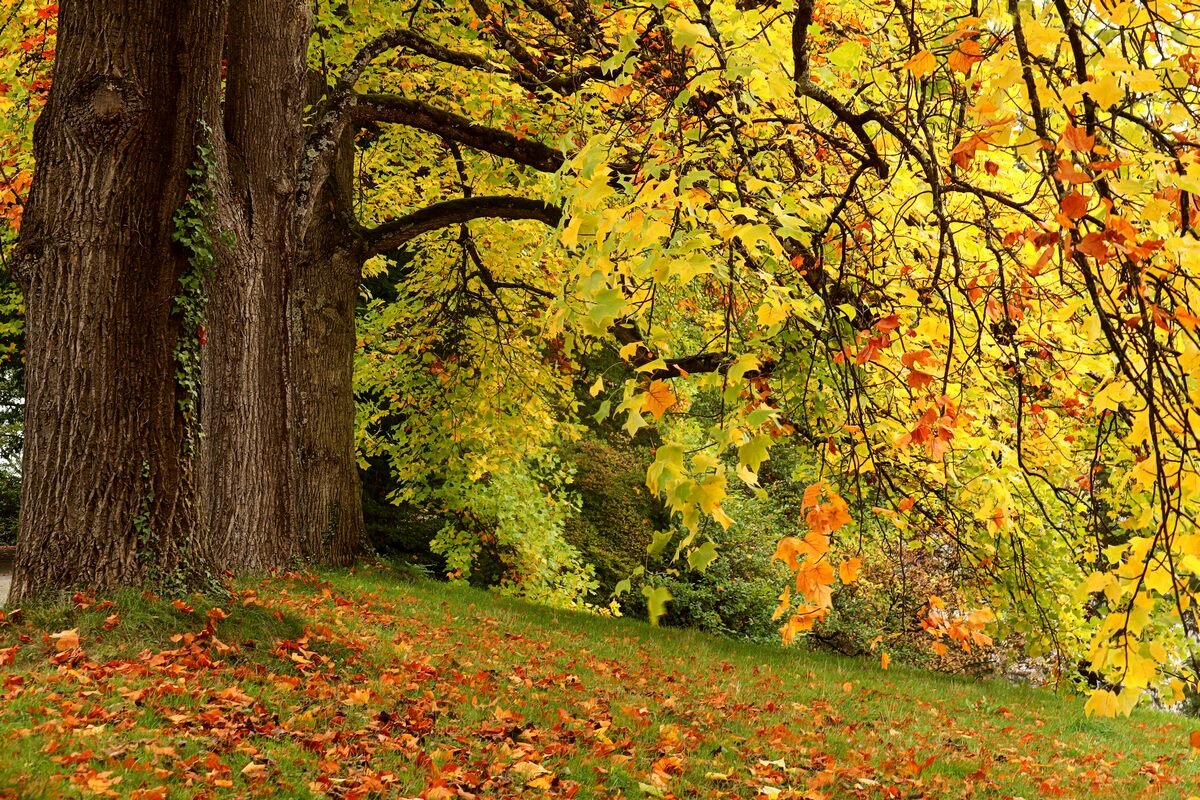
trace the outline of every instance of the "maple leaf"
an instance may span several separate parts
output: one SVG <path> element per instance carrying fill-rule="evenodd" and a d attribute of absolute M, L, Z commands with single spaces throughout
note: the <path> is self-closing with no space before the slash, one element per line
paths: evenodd
<path fill-rule="evenodd" d="M 1061 204 L 1062 213 L 1070 219 L 1075 220 L 1083 218 L 1087 213 L 1089 202 L 1087 197 L 1078 192 L 1073 192 L 1063 197 Z"/>
<path fill-rule="evenodd" d="M 861 558 L 854 557 L 843 561 L 839 567 L 839 577 L 842 583 L 847 585 L 856 582 L 861 571 L 862 563 Z"/>
<path fill-rule="evenodd" d="M 844 499 L 830 489 L 826 489 L 827 501 L 813 503 L 805 518 L 810 530 L 815 533 L 827 536 L 852 521 L 848 511 L 848 506 Z M 808 507 L 807 501 L 801 507 Z M 807 491 L 805 497 L 806 501 L 808 497 Z"/>
<path fill-rule="evenodd" d="M 655 380 L 650 385 L 643 399 L 643 409 L 653 415 L 656 420 L 660 420 L 666 412 L 676 404 L 677 398 L 669 383 L 663 380 Z"/>
<path fill-rule="evenodd" d="M 801 593 L 811 605 L 821 608 L 827 608 L 831 606 L 832 585 L 834 578 L 834 568 L 828 561 L 823 560 L 813 563 L 807 563 L 797 570 L 795 578 L 797 591 Z"/>
<path fill-rule="evenodd" d="M 798 568 L 799 560 L 799 556 L 803 554 L 802 548 L 805 542 L 797 537 L 785 537 L 778 542 L 776 550 L 772 557 L 772 561 L 779 560 L 784 562 L 787 566 L 793 570 Z"/>
<path fill-rule="evenodd" d="M 1086 129 L 1082 127 L 1073 125 L 1067 125 L 1064 129 L 1060 141 L 1063 147 L 1069 150 L 1085 152 L 1089 152 L 1094 149 L 1096 139 L 1095 134 L 1087 134 Z"/>
<path fill-rule="evenodd" d="M 13 645 L 7 648 L 0 648 L 0 666 L 7 666 L 12 664 L 20 647 L 19 645 Z"/>
<path fill-rule="evenodd" d="M 799 607 L 780 630 L 784 644 L 789 644 L 793 642 L 797 634 L 802 632 L 811 631 L 816 623 L 824 619 L 829 609 L 810 605 L 804 605 Z"/>
<path fill-rule="evenodd" d="M 55 641 L 55 649 L 59 652 L 63 652 L 75 649 L 80 646 L 80 639 L 77 629 L 69 629 L 50 635 Z"/>
<path fill-rule="evenodd" d="M 974 64 L 984 59 L 979 43 L 974 39 L 968 39 L 961 42 L 948 58 L 947 62 L 952 69 L 965 75 L 969 74 Z"/>
<path fill-rule="evenodd" d="M 786 587 L 779 597 L 779 603 L 772 616 L 772 621 L 777 621 L 791 607 L 791 598 L 790 587 Z M 3 651 L 0 651 L 0 665 L 4 665 L 3 656 Z"/>
<path fill-rule="evenodd" d="M 922 50 L 904 63 L 903 68 L 907 70 L 912 74 L 914 78 L 920 78 L 933 73 L 936 69 L 937 65 L 936 57 L 929 50 Z"/>

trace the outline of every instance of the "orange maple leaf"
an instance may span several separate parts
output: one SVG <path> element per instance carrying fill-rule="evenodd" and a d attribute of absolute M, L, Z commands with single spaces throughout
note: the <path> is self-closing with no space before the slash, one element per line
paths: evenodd
<path fill-rule="evenodd" d="M 676 396 L 670 385 L 664 380 L 655 380 L 651 384 L 643 400 L 643 409 L 652 414 L 656 420 L 660 420 L 667 410 L 673 407 L 677 402 Z"/>

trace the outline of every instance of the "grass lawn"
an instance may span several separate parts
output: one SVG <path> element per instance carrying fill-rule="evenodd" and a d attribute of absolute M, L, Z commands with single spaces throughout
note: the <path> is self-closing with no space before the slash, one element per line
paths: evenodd
<path fill-rule="evenodd" d="M 1081 701 L 998 682 L 970 682 L 869 662 L 731 642 L 688 631 L 652 629 L 642 623 L 555 611 L 463 588 L 409 579 L 385 566 L 366 566 L 355 571 L 238 583 L 235 597 L 174 603 L 133 594 L 30 609 L 0 628 L 0 738 L 0 798 L 125 797 L 148 799 L 204 797 L 471 798 L 547 797 L 978 798 L 988 797 L 1185 798 L 1200 791 L 1200 758 L 1188 745 L 1193 721 L 1146 711 L 1118 720 L 1085 719 Z"/>

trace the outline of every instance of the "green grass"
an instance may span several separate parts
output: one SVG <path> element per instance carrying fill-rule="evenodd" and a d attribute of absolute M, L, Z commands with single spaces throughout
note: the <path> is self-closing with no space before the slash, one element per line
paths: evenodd
<path fill-rule="evenodd" d="M 353 571 L 240 583 L 232 599 L 194 598 L 183 608 L 130 591 L 112 598 L 112 608 L 67 603 L 28 609 L 16 623 L 0 626 L 0 648 L 16 647 L 11 664 L 0 668 L 1 797 L 269 797 L 407 798 L 612 797 L 745 798 L 1188 797 L 1200 781 L 1200 760 L 1188 745 L 1192 721 L 1145 710 L 1120 720 L 1086 719 L 1080 700 L 1004 683 L 961 680 L 870 662 L 732 642 L 689 631 L 652 629 L 639 622 L 556 611 L 465 588 L 413 580 L 382 565 Z M 50 634 L 74 628 L 81 647 L 60 652 Z"/>

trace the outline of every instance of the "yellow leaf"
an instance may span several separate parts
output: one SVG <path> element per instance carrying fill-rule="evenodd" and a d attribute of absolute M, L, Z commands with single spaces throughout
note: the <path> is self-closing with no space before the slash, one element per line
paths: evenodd
<path fill-rule="evenodd" d="M 757 322 L 760 327 L 769 328 L 787 319 L 789 312 L 788 307 L 781 305 L 774 305 L 764 304 L 757 309 Z"/>
<path fill-rule="evenodd" d="M 857 581 L 862 567 L 862 563 L 860 558 L 855 557 L 843 561 L 839 567 L 839 576 L 843 584 L 851 584 Z"/>
<path fill-rule="evenodd" d="M 1090 716 L 1114 717 L 1118 712 L 1120 705 L 1116 695 L 1108 690 L 1100 689 L 1093 691 L 1085 706 L 1085 715 Z"/>

